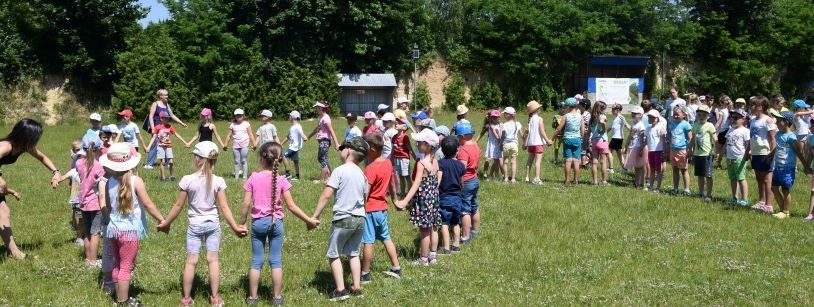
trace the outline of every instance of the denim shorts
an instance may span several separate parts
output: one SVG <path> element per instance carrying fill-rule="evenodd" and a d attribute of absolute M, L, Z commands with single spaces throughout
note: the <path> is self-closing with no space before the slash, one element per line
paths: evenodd
<path fill-rule="evenodd" d="M 441 196 L 440 201 L 439 212 L 441 216 L 442 221 L 442 225 L 459 225 L 460 223 L 461 209 L 463 200 L 460 195 L 444 195 L 446 196 Z"/>
<path fill-rule="evenodd" d="M 395 173 L 398 176 L 409 176 L 410 174 L 410 161 L 412 161 L 408 158 L 393 158 L 393 165 Z"/>
<path fill-rule="evenodd" d="M 790 190 L 793 185 L 795 180 L 796 168 L 788 168 L 784 169 L 775 169 L 773 173 L 772 181 L 771 185 L 774 186 L 780 187 L 784 190 Z"/>
<path fill-rule="evenodd" d="M 752 155 L 751 158 L 752 163 L 751 164 L 753 170 L 757 172 L 767 173 L 772 172 L 774 167 L 772 159 L 768 159 L 768 156 L 764 155 Z"/>
<path fill-rule="evenodd" d="M 273 218 L 273 216 L 267 216 L 261 218 L 253 219 L 251 231 L 252 259 L 250 269 L 257 270 L 262 269 L 266 245 L 269 244 L 268 253 L 268 263 L 272 269 L 277 269 L 282 268 L 282 251 L 284 228 L 283 220 Z"/>
<path fill-rule="evenodd" d="M 699 177 L 712 178 L 712 172 L 713 156 L 710 155 L 706 156 L 693 156 L 694 170 L 694 176 Z"/>
<path fill-rule="evenodd" d="M 299 161 L 299 153 L 300 152 L 289 149 L 284 154 L 285 157 L 294 161 Z"/>
<path fill-rule="evenodd" d="M 374 244 L 376 240 L 383 241 L 387 241 L 391 240 L 388 223 L 388 213 L 385 209 L 380 211 L 368 212 L 365 216 L 365 225 L 362 237 L 362 244 Z"/>
<path fill-rule="evenodd" d="M 478 200 L 479 180 L 476 176 L 474 178 L 467 180 L 463 183 L 462 196 L 461 214 L 464 215 L 474 214 L 478 212 L 479 205 Z"/>
<path fill-rule="evenodd" d="M 359 256 L 359 249 L 365 226 L 365 217 L 361 216 L 351 216 L 336 221 L 332 221 L 331 225 L 327 251 L 326 256 L 331 259 L 339 258 L 341 254 L 350 257 L 355 257 Z"/>
<path fill-rule="evenodd" d="M 83 229 L 83 233 L 86 237 L 97 235 L 101 235 L 103 232 L 102 218 L 103 216 L 100 210 L 95 211 L 82 211 L 82 216 L 84 225 Z"/>
<path fill-rule="evenodd" d="M 563 141 L 563 159 L 581 159 L 582 152 L 581 143 L 582 143 L 581 138 L 564 138 Z"/>
<path fill-rule="evenodd" d="M 186 237 L 187 241 L 186 248 L 188 254 L 198 254 L 201 249 L 202 245 L 205 246 L 207 252 L 219 252 L 219 248 L 221 239 L 221 228 L 219 222 L 208 221 L 200 224 L 190 224 L 188 227 Z"/>

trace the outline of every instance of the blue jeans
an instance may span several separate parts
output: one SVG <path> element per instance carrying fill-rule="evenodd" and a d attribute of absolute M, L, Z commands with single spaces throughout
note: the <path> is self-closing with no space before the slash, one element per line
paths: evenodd
<path fill-rule="evenodd" d="M 258 271 L 262 268 L 266 243 L 269 245 L 268 258 L 268 263 L 272 269 L 277 269 L 282 268 L 282 261 L 281 256 L 283 241 L 284 226 L 283 221 L 279 219 L 275 219 L 271 216 L 267 216 L 259 219 L 254 219 L 252 223 L 251 241 L 252 247 L 252 260 L 250 268 Z"/>
<path fill-rule="evenodd" d="M 146 162 L 145 161 L 145 165 L 150 166 L 152 166 L 155 162 L 157 155 L 157 141 L 154 141 L 152 145 L 149 149 Z"/>
<path fill-rule="evenodd" d="M 461 215 L 467 215 L 474 214 L 478 212 L 478 208 L 479 206 L 478 201 L 479 179 L 476 177 L 468 180 L 463 183 L 462 197 L 463 199 L 461 209 Z"/>

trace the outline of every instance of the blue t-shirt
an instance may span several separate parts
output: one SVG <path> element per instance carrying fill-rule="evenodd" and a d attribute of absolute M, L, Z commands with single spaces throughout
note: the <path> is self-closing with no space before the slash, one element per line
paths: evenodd
<path fill-rule="evenodd" d="M 670 129 L 671 133 L 671 140 L 670 145 L 671 149 L 676 150 L 686 150 L 688 146 L 688 134 L 692 129 L 692 127 L 687 120 L 683 120 L 679 123 L 675 123 L 673 120 L 671 123 L 672 128 Z"/>
<path fill-rule="evenodd" d="M 777 136 L 777 144 L 776 151 L 774 157 L 775 169 L 796 169 L 796 154 L 793 148 L 793 144 L 798 140 L 795 133 L 790 131 Z"/>
<path fill-rule="evenodd" d="M 439 160 L 439 170 L 443 173 L 439 187 L 439 196 L 462 196 L 462 182 L 461 180 L 466 170 L 464 164 L 458 160 L 450 158 L 446 158 Z"/>

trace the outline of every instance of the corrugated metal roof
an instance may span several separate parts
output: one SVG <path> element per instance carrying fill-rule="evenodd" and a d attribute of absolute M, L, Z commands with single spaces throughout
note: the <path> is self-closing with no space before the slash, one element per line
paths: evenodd
<path fill-rule="evenodd" d="M 337 74 L 341 78 L 337 85 L 340 87 L 396 87 L 397 85 L 395 78 L 393 74 Z"/>

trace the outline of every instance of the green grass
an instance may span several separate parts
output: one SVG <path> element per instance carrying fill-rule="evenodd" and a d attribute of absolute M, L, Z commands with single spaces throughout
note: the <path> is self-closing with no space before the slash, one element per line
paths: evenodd
<path fill-rule="evenodd" d="M 390 266 L 381 244 L 377 246 L 373 266 L 374 282 L 366 286 L 366 296 L 349 302 L 362 305 L 574 305 L 578 304 L 651 305 L 806 305 L 814 303 L 809 288 L 814 269 L 810 247 L 814 242 L 810 233 L 811 225 L 801 221 L 808 204 L 808 177 L 800 173 L 794 190 L 793 219 L 781 221 L 745 210 L 733 210 L 719 202 L 708 204 L 696 199 L 658 195 L 628 188 L 629 178 L 619 174 L 614 179 L 615 186 L 563 188 L 561 167 L 551 164 L 552 152 L 547 150 L 543 167 L 546 185 L 482 183 L 480 194 L 483 222 L 482 237 L 463 247 L 463 253 L 440 258 L 439 266 L 415 269 L 407 263 L 417 256 L 417 230 L 408 222 L 407 213 L 391 211 L 390 225 L 404 270 L 404 279 L 397 281 L 380 274 Z M 72 244 L 73 235 L 69 225 L 68 189 L 64 185 L 55 191 L 48 188 L 49 172 L 28 155 L 14 165 L 4 167 L 4 178 L 24 195 L 21 202 L 9 200 L 17 242 L 37 259 L 18 261 L 0 255 L 0 305 L 106 305 L 111 301 L 96 288 L 99 271 L 84 268 L 82 250 Z M 287 218 L 284 251 L 284 294 L 289 305 L 326 305 L 327 292 L 334 287 L 324 255 L 328 232 L 326 225 L 310 233 L 302 222 L 289 214 Z M 154 231 L 155 221 L 150 220 L 150 236 L 142 242 L 131 293 L 153 306 L 177 305 L 181 291 L 180 278 L 185 256 L 186 214 L 181 215 L 168 235 Z M 221 250 L 222 297 L 230 304 L 241 304 L 248 291 L 246 275 L 251 256 L 249 239 L 237 239 L 225 224 Z M 304 181 L 294 183 L 293 198 L 310 215 L 322 187 L 309 182 L 318 176 L 315 142 L 307 142 L 301 154 Z M 83 125 L 47 127 L 39 147 L 63 169 L 69 164 L 69 143 L 86 129 Z M 152 171 L 140 170 L 153 200 L 165 216 L 176 196 L 176 184 L 158 182 L 158 169 Z M 194 290 L 194 299 L 204 306 L 209 295 L 205 261 L 201 260 Z M 227 178 L 227 192 L 233 212 L 237 213 L 242 195 L 241 182 Z M 177 177 L 193 172 L 187 148 L 176 150 Z M 715 170 L 715 195 L 724 200 L 730 197 L 725 171 Z M 218 175 L 230 177 L 232 166 L 231 152 L 224 153 L 217 166 Z M 269 304 L 271 282 L 266 266 L 261 282 L 261 294 Z M 256 153 L 250 154 L 250 169 L 257 169 Z M 178 130 L 188 139 L 195 131 L 191 128 Z M 338 132 L 344 131 L 344 120 L 334 120 Z M 451 116 L 441 115 L 438 123 L 452 123 Z M 331 152 L 332 166 L 338 165 L 338 154 Z M 280 131 L 286 131 L 288 123 L 275 122 Z M 308 132 L 316 123 L 306 120 L 304 127 Z M 590 182 L 590 172 L 583 172 L 583 182 Z M 328 224 L 331 214 L 323 214 L 323 226 Z M 755 191 L 754 178 L 750 174 L 751 191 Z M 519 163 L 525 163 L 527 154 L 521 154 Z M 225 123 L 220 123 L 221 134 L 225 134 Z M 11 128 L 2 126 L 0 136 Z M 544 116 L 547 125 L 551 114 Z"/>

